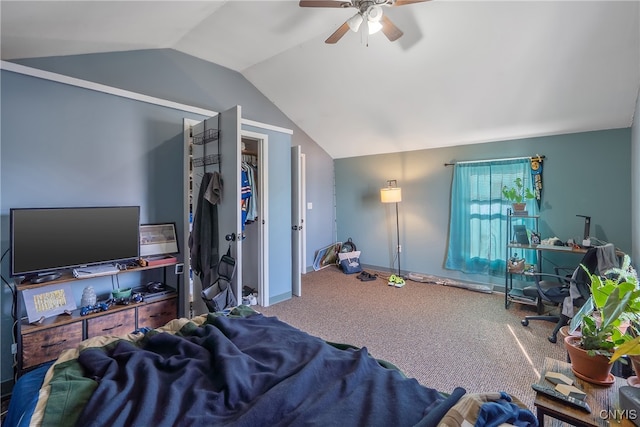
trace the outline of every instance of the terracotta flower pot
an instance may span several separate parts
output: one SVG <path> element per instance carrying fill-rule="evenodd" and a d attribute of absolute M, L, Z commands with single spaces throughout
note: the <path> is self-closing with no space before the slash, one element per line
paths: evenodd
<path fill-rule="evenodd" d="M 573 373 L 578 377 L 589 382 L 601 385 L 607 385 L 612 383 L 613 378 L 611 374 L 612 364 L 609 363 L 609 358 L 605 356 L 599 355 L 590 356 L 587 351 L 579 347 L 580 336 L 570 336 L 565 337 L 565 347 L 570 357 Z"/>
<path fill-rule="evenodd" d="M 525 211 L 526 207 L 526 203 L 512 203 L 512 207 L 514 212 L 520 212 Z"/>

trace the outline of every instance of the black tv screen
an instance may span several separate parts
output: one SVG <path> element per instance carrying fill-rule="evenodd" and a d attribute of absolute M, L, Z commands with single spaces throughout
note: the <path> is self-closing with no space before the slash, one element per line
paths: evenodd
<path fill-rule="evenodd" d="M 75 267 L 135 259 L 139 257 L 139 234 L 140 212 L 139 206 L 120 206 L 116 207 L 89 207 L 10 209 L 10 232 L 11 276 L 20 276 L 66 269 Z"/>

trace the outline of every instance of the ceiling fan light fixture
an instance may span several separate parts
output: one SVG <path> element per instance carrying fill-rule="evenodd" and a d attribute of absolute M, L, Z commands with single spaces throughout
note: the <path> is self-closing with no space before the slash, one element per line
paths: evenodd
<path fill-rule="evenodd" d="M 347 23 L 350 29 L 354 32 L 358 32 L 359 29 L 363 21 L 363 16 L 359 13 L 358 13 L 353 16 L 347 20 Z"/>
<path fill-rule="evenodd" d="M 374 6 L 369 7 L 367 10 L 367 16 L 369 23 L 374 22 L 378 22 L 382 19 L 383 12 L 382 8 L 379 6 L 374 5 Z"/>
<path fill-rule="evenodd" d="M 382 28 L 383 27 L 381 23 L 377 21 L 369 21 L 368 24 L 368 32 L 370 35 L 379 32 Z"/>
<path fill-rule="evenodd" d="M 368 8 L 366 12 L 368 32 L 369 35 L 374 34 L 380 31 L 383 26 L 380 21 L 381 21 L 383 14 L 382 7 L 374 5 Z"/>

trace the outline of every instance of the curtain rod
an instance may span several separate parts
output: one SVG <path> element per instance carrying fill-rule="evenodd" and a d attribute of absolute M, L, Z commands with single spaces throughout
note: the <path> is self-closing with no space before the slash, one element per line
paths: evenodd
<path fill-rule="evenodd" d="M 543 156 L 537 154 L 534 156 L 517 157 L 511 158 L 487 159 L 485 160 L 462 161 L 451 163 L 444 163 L 444 166 L 451 166 L 457 164 L 466 164 L 486 162 L 516 160 L 527 159 L 540 161 L 546 158 Z"/>

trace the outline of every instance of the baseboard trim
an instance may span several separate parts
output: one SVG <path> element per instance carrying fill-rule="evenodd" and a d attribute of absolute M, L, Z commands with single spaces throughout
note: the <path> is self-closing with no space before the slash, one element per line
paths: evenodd
<path fill-rule="evenodd" d="M 272 305 L 292 298 L 292 292 L 285 292 L 285 293 L 272 297 L 270 297 L 269 304 Z"/>

